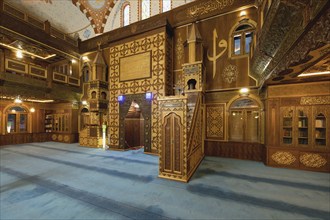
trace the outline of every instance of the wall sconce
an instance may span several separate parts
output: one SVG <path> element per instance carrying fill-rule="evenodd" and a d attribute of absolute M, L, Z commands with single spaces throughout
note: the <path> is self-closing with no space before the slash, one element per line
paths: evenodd
<path fill-rule="evenodd" d="M 123 102 L 124 100 L 124 96 L 123 95 L 119 95 L 118 98 L 118 102 Z"/>
<path fill-rule="evenodd" d="M 146 92 L 146 96 L 145 94 L 146 100 L 152 100 L 153 96 L 152 92 Z"/>
<path fill-rule="evenodd" d="M 248 96 L 249 94 L 249 89 L 247 88 L 241 88 L 239 91 L 242 97 L 243 96 Z"/>
<path fill-rule="evenodd" d="M 83 100 L 82 103 L 82 105 L 87 105 L 87 101 L 85 100 Z"/>
<path fill-rule="evenodd" d="M 31 109 L 30 107 L 30 112 L 33 113 L 35 112 L 35 108 L 33 106 Z"/>
<path fill-rule="evenodd" d="M 246 16 L 246 10 L 245 12 L 244 10 L 240 12 L 240 17 L 242 17 Z"/>

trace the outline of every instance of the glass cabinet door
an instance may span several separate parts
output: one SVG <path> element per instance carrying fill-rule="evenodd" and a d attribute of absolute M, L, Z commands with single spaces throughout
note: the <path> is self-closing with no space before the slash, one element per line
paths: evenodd
<path fill-rule="evenodd" d="M 297 129 L 297 141 L 298 145 L 305 147 L 307 147 L 309 144 L 309 109 L 307 108 L 297 108 L 297 119 L 298 117 L 297 124 L 298 122 Z"/>
<path fill-rule="evenodd" d="M 315 144 L 316 146 L 325 147 L 326 145 L 326 133 L 327 135 L 326 126 L 326 117 L 321 113 L 315 117 L 315 133 L 314 131 Z"/>
<path fill-rule="evenodd" d="M 281 110 L 281 137 L 281 143 L 284 145 L 292 145 L 293 143 L 293 119 L 294 111 L 292 107 L 282 107 Z"/>

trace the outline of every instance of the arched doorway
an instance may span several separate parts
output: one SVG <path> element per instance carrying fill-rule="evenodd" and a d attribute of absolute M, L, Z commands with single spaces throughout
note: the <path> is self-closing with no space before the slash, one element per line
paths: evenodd
<path fill-rule="evenodd" d="M 232 102 L 229 108 L 229 141 L 250 142 L 260 142 L 261 136 L 261 109 L 259 103 L 252 99 L 248 97 L 244 97 L 236 100 Z"/>
<path fill-rule="evenodd" d="M 129 148 L 135 148 L 144 146 L 144 119 L 139 105 L 133 100 L 130 107 L 128 112 L 125 118 L 125 139 L 126 147 Z"/>
<path fill-rule="evenodd" d="M 146 99 L 146 94 L 132 94 L 130 95 L 125 95 L 124 100 L 119 102 L 119 148 L 123 149 L 128 148 L 126 141 L 125 120 L 133 101 L 139 106 L 140 112 L 140 117 L 143 117 L 143 127 L 139 126 L 142 133 L 143 131 L 143 139 L 144 152 L 151 152 L 151 107 L 152 101 L 148 99 Z"/>

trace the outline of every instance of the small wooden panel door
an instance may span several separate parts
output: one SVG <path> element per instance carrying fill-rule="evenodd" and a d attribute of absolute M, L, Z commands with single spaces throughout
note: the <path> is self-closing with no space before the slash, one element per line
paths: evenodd
<path fill-rule="evenodd" d="M 169 115 L 165 116 L 164 120 L 163 129 L 163 149 L 162 149 L 164 161 L 163 160 L 164 166 L 164 171 L 166 172 L 180 174 L 182 173 L 182 150 L 183 126 L 181 122 L 181 117 L 174 113 L 170 113 Z"/>

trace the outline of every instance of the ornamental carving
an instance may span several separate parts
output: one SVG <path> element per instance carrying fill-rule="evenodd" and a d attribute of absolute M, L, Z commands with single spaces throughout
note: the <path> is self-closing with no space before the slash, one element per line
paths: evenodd
<path fill-rule="evenodd" d="M 271 157 L 273 161 L 274 161 L 278 164 L 283 165 L 290 165 L 296 161 L 296 160 L 295 156 L 290 153 L 290 152 L 279 151 L 275 153 L 271 156 Z"/>
<path fill-rule="evenodd" d="M 236 81 L 237 79 L 238 74 L 238 70 L 237 66 L 233 65 L 227 65 L 224 70 L 223 75 L 223 79 L 229 84 Z"/>
<path fill-rule="evenodd" d="M 307 167 L 315 168 L 319 168 L 325 166 L 327 162 L 327 160 L 320 155 L 318 154 L 308 153 L 306 153 L 300 156 L 300 162 Z"/>
<path fill-rule="evenodd" d="M 178 61 L 179 65 L 181 65 L 182 59 L 184 55 L 184 49 L 183 42 L 182 38 L 181 33 L 179 33 L 175 49 L 177 59 L 176 60 Z"/>
<path fill-rule="evenodd" d="M 235 0 L 208 0 L 210 1 L 200 3 L 189 8 L 188 8 L 186 13 L 187 15 L 187 17 L 194 18 L 192 17 L 197 17 L 202 15 L 207 14 L 218 9 L 222 9 L 229 6 L 233 5 L 234 1 Z"/>
<path fill-rule="evenodd" d="M 309 105 L 326 104 L 330 104 L 330 96 L 316 96 L 314 97 L 302 97 L 300 101 L 300 104 L 303 105 Z"/>
<path fill-rule="evenodd" d="M 123 131 L 120 127 L 122 120 L 119 116 L 119 106 L 124 103 L 118 103 L 117 96 L 122 95 L 126 96 L 136 94 L 143 94 L 147 91 L 151 91 L 153 94 L 153 100 L 151 100 L 151 118 L 144 120 L 149 120 L 150 122 L 149 126 L 150 138 L 144 140 L 149 143 L 145 151 L 150 151 L 152 150 L 157 151 L 160 144 L 160 132 L 158 106 L 157 97 L 164 96 L 166 92 L 166 88 L 170 87 L 167 83 L 172 80 L 165 74 L 170 74 L 166 68 L 165 57 L 169 55 L 165 48 L 165 45 L 168 40 L 168 36 L 164 33 L 158 33 L 150 36 L 138 39 L 134 41 L 128 42 L 110 47 L 110 64 L 109 81 L 111 85 L 109 92 L 109 125 L 110 145 L 116 147 L 124 147 L 123 140 Z M 151 77 L 147 79 L 138 79 L 122 82 L 120 82 L 120 59 L 143 52 L 148 52 L 149 50 L 151 54 L 151 61 L 150 65 L 151 71 Z M 132 70 L 135 68 L 133 65 Z"/>
<path fill-rule="evenodd" d="M 206 111 L 207 118 L 206 119 L 206 134 L 207 138 L 216 138 L 222 140 L 224 139 L 224 104 L 221 104 L 217 105 L 207 106 Z"/>

